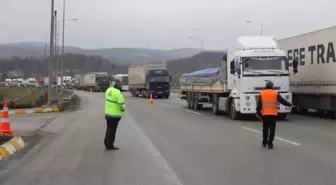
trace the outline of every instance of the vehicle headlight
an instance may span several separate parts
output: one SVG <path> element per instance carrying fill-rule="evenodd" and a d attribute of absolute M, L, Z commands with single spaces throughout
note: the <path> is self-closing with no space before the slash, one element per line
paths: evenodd
<path fill-rule="evenodd" d="M 246 96 L 245 98 L 247 101 L 250 100 L 250 96 Z"/>
<path fill-rule="evenodd" d="M 290 96 L 288 95 L 286 95 L 285 98 L 287 100 L 289 100 Z"/>

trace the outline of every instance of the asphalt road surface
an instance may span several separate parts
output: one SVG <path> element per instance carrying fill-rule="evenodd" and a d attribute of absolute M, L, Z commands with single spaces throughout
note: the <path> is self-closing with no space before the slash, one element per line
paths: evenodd
<path fill-rule="evenodd" d="M 81 108 L 73 112 L 61 113 L 38 130 L 43 134 L 42 139 L 20 159 L 13 163 L 9 161 L 0 174 L 0 184 L 7 185 L 174 185 L 335 185 L 336 164 L 335 153 L 335 121 L 326 119 L 291 115 L 288 121 L 278 122 L 277 131 L 274 150 L 269 150 L 261 147 L 261 125 L 259 121 L 233 121 L 224 116 L 215 116 L 208 110 L 194 111 L 185 109 L 185 103 L 175 98 L 155 100 L 154 105 L 150 105 L 146 99 L 130 97 L 126 94 L 127 106 L 127 111 L 120 124 L 115 145 L 121 149 L 117 151 L 108 151 L 104 149 L 103 141 L 106 125 L 104 118 L 104 94 L 83 92 L 79 91 L 78 95 L 82 97 Z"/>

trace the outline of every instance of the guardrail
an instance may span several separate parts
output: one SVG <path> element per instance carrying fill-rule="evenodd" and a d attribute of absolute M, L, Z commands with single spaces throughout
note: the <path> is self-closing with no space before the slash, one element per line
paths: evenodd
<path fill-rule="evenodd" d="M 72 91 L 70 96 L 63 98 L 62 97 L 63 102 L 67 102 L 67 103 L 71 102 L 75 94 L 73 91 Z"/>
<path fill-rule="evenodd" d="M 59 107 L 61 111 L 65 110 L 73 100 L 74 96 L 75 98 L 75 94 L 73 90 L 74 89 L 66 89 L 63 91 L 67 91 L 66 93 L 70 94 L 69 96 L 62 98 L 61 99 L 59 103 Z"/>

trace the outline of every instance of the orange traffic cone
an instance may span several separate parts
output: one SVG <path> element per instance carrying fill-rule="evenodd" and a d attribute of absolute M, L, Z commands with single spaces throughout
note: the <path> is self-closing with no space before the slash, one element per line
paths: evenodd
<path fill-rule="evenodd" d="M 14 132 L 11 130 L 10 125 L 10 121 L 8 111 L 8 101 L 6 100 L 5 99 L 4 103 L 2 115 L 0 123 L 0 135 L 1 133 L 12 136 L 14 135 Z"/>
<path fill-rule="evenodd" d="M 150 104 L 154 104 L 154 101 L 152 97 L 152 93 L 150 93 L 150 97 L 149 102 Z"/>

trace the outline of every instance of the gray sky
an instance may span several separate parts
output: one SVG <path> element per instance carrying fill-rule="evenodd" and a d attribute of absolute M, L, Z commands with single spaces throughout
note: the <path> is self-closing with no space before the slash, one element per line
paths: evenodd
<path fill-rule="evenodd" d="M 189 47 L 199 47 L 201 42 L 188 38 L 192 36 L 204 39 L 204 49 L 224 49 L 237 37 L 243 35 L 260 35 L 260 26 L 246 24 L 246 20 L 264 24 L 264 35 L 286 37 L 336 25 L 336 0 L 283 0 L 279 1 L 271 0 L 67 0 L 66 19 L 79 18 L 78 21 L 66 23 L 66 45 L 88 48 L 123 47 L 147 47 L 153 49 L 165 49 Z M 0 0 L 0 43 L 24 41 L 43 41 L 50 30 L 50 0 Z M 55 0 L 57 10 L 62 14 L 62 0 Z"/>

